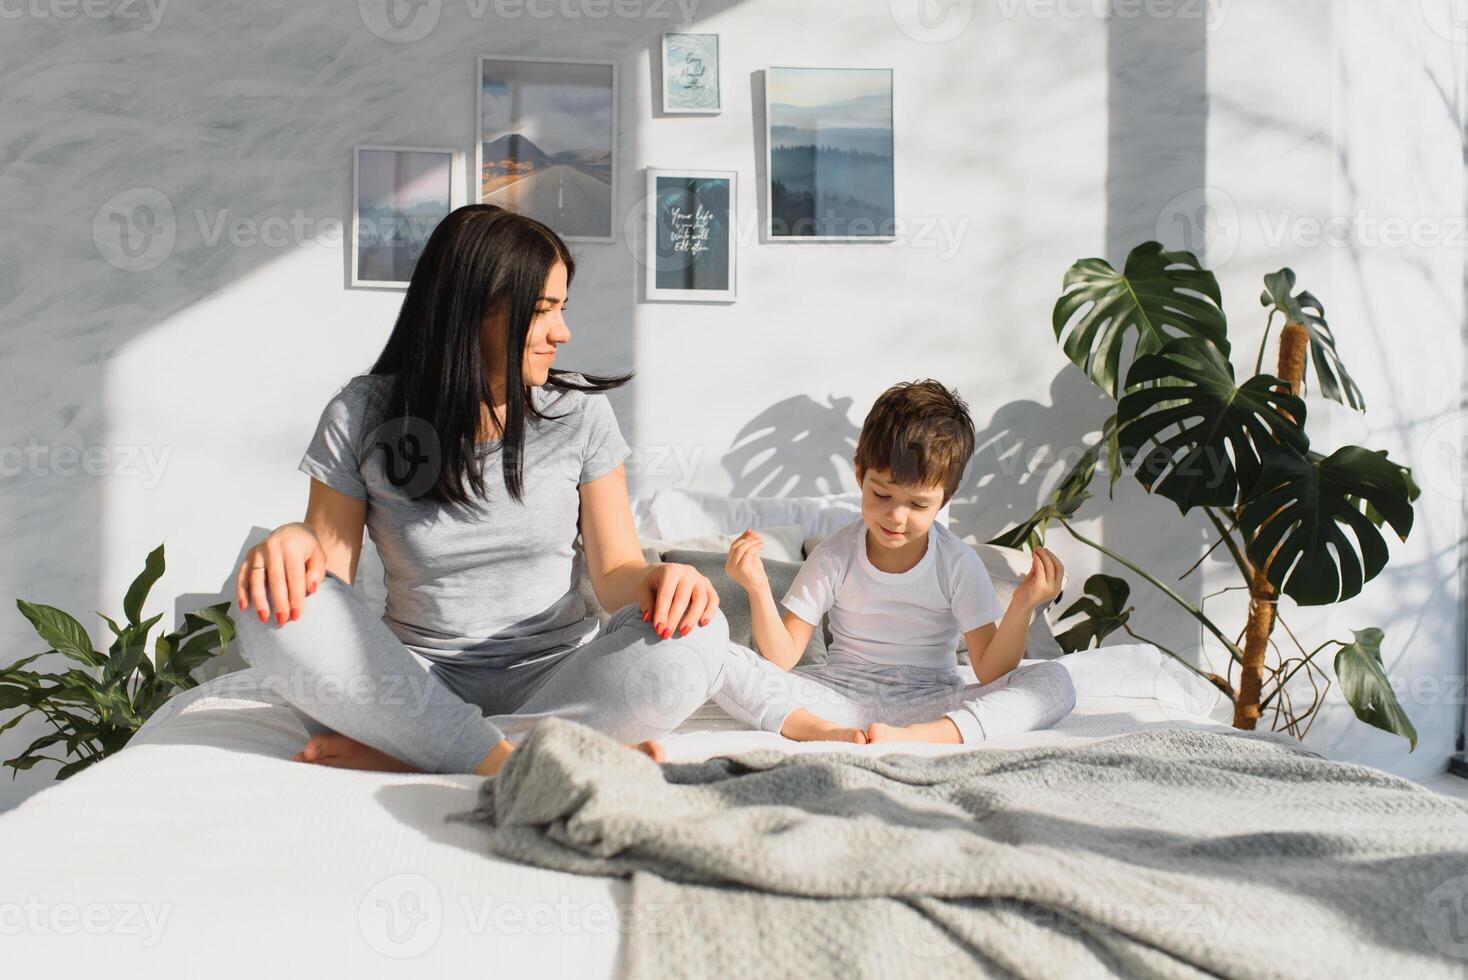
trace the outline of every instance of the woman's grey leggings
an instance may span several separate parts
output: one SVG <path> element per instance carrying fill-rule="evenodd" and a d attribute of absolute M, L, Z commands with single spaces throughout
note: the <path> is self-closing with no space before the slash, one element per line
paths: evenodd
<path fill-rule="evenodd" d="M 543 718 L 554 716 L 578 721 L 627 743 L 668 735 L 712 696 L 722 702 L 725 687 L 755 688 L 784 683 L 783 674 L 752 651 L 731 642 L 722 612 L 684 636 L 660 640 L 634 603 L 617 611 L 598 636 L 569 652 L 506 667 L 429 660 L 409 650 L 351 587 L 329 572 L 296 621 L 261 623 L 256 615 L 237 616 L 241 653 L 267 684 L 306 717 L 308 729 L 341 733 L 429 772 L 470 773 L 503 737 L 515 741 Z"/>

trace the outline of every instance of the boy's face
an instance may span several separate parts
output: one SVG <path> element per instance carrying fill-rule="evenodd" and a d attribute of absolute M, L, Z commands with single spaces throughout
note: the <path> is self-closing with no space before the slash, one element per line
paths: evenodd
<path fill-rule="evenodd" d="M 896 485 L 886 470 L 864 470 L 857 468 L 862 494 L 862 517 L 874 540 L 886 548 L 899 548 L 925 537 L 944 502 L 944 489 L 941 485 L 929 486 Z"/>

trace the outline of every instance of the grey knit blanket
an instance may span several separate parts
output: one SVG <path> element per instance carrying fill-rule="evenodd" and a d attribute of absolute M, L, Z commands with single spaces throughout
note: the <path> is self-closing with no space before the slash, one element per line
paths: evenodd
<path fill-rule="evenodd" d="M 630 879 L 623 964 L 630 977 L 1100 977 L 1468 977 L 1468 805 L 1370 768 L 1324 760 L 1282 736 L 1157 728 L 1071 748 L 987 749 L 937 757 L 760 751 L 698 763 L 659 765 L 576 723 L 544 721 L 483 788 L 479 809 L 449 818 L 487 823 L 492 852 L 544 868 Z"/>

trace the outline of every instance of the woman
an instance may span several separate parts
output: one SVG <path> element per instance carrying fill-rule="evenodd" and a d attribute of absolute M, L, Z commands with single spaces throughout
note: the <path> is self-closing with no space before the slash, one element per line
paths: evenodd
<path fill-rule="evenodd" d="M 494 774 L 512 751 L 512 741 L 546 716 L 576 719 L 661 757 L 656 743 L 740 671 L 749 680 L 752 652 L 731 646 L 715 589 L 690 565 L 644 563 L 630 512 L 623 462 L 628 452 L 604 392 L 628 380 L 572 374 L 552 368 L 558 348 L 572 338 L 563 315 L 575 265 L 564 243 L 548 226 L 498 207 L 472 204 L 452 212 L 433 232 L 418 263 L 392 334 L 370 373 L 353 379 L 326 407 L 300 468 L 312 477 L 305 521 L 280 527 L 247 553 L 237 576 L 238 607 L 257 614 L 239 617 L 242 654 L 302 714 L 315 733 L 296 759 L 339 767 Z M 365 526 L 383 559 L 388 596 L 384 616 L 375 617 L 352 589 Z M 617 611 L 603 630 L 582 596 L 586 576 L 601 606 Z"/>

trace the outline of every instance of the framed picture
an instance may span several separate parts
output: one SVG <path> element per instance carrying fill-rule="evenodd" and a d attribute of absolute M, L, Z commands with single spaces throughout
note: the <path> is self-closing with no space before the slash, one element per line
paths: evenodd
<path fill-rule="evenodd" d="M 417 261 L 432 231 L 451 210 L 463 203 L 463 156 L 456 149 L 389 146 L 356 146 L 354 172 L 354 202 L 350 240 L 352 287 L 406 289 Z"/>
<path fill-rule="evenodd" d="M 569 241 L 615 242 L 616 115 L 617 71 L 613 62 L 497 57 L 480 57 L 476 169 L 479 202 L 498 204 L 542 221 Z"/>
<path fill-rule="evenodd" d="M 646 290 L 647 300 L 711 302 L 733 302 L 736 298 L 735 263 L 736 173 L 731 171 L 647 169 Z"/>
<path fill-rule="evenodd" d="M 717 114 L 721 112 L 721 92 L 719 54 L 719 35 L 713 34 L 664 33 L 662 40 L 662 108 L 665 113 L 704 114 Z"/>
<path fill-rule="evenodd" d="M 772 241 L 892 241 L 895 237 L 893 110 L 893 72 L 889 69 L 851 69 L 771 67 L 765 73 L 768 238 Z"/>

